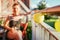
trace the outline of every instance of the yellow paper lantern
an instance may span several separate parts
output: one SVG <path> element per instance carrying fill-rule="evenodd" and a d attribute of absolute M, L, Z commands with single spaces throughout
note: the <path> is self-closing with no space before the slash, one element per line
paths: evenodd
<path fill-rule="evenodd" d="M 43 22 L 44 19 L 44 15 L 41 13 L 36 13 L 33 15 L 33 19 L 36 23 L 40 23 Z"/>
<path fill-rule="evenodd" d="M 57 19 L 55 23 L 55 28 L 59 33 L 60 31 L 60 19 Z"/>

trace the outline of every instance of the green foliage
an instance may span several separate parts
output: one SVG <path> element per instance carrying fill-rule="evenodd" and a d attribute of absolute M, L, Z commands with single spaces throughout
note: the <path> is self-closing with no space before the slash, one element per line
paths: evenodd
<path fill-rule="evenodd" d="M 38 5 L 38 9 L 40 10 L 46 8 L 44 4 L 40 4 L 42 5 Z"/>
<path fill-rule="evenodd" d="M 45 24 L 46 23 L 52 27 L 55 28 L 54 25 L 55 21 L 53 21 L 47 20 L 49 21 L 45 20 Z"/>
<path fill-rule="evenodd" d="M 45 16 L 45 20 L 54 19 L 58 19 L 58 16 L 56 16 L 44 15 Z"/>
<path fill-rule="evenodd" d="M 31 26 L 28 26 L 27 31 L 27 36 L 29 40 L 32 40 L 32 33 Z"/>
<path fill-rule="evenodd" d="M 44 22 L 51 26 L 51 27 L 56 28 L 54 26 L 55 22 L 58 18 L 59 17 L 51 16 L 46 15 L 45 18 Z"/>
<path fill-rule="evenodd" d="M 32 27 L 31 22 L 28 22 L 27 33 L 28 40 L 32 40 Z"/>
<path fill-rule="evenodd" d="M 47 15 L 43 15 L 45 16 L 45 20 L 47 20 L 51 19 L 51 16 Z"/>
<path fill-rule="evenodd" d="M 39 10 L 44 9 L 46 8 L 46 4 L 45 0 L 43 0 L 39 2 L 38 8 Z"/>
<path fill-rule="evenodd" d="M 2 24 L 2 20 L 0 20 L 0 26 Z"/>

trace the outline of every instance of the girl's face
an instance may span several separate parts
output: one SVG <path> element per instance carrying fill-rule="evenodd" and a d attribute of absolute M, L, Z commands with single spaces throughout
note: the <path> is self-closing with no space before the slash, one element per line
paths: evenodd
<path fill-rule="evenodd" d="M 13 12 L 17 14 L 15 15 L 19 15 L 19 5 L 15 5 L 13 8 Z"/>

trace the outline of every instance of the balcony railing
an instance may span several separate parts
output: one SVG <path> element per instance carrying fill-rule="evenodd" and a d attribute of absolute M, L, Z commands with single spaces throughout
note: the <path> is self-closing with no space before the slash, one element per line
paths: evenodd
<path fill-rule="evenodd" d="M 32 27 L 32 40 L 60 40 L 60 32 L 58 32 L 53 28 L 47 24 L 43 22 L 39 24 L 36 24 L 33 20 L 32 23 L 33 24 Z"/>

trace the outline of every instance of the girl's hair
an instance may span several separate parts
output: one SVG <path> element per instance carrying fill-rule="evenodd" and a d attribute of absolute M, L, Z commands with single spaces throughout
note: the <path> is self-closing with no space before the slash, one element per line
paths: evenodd
<path fill-rule="evenodd" d="M 12 7 L 13 7 L 20 4 L 17 3 L 14 3 Z"/>
<path fill-rule="evenodd" d="M 9 26 L 11 29 L 14 25 L 14 20 L 10 20 L 9 25 Z"/>

